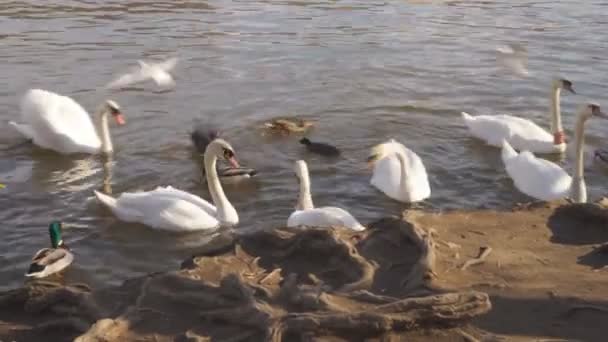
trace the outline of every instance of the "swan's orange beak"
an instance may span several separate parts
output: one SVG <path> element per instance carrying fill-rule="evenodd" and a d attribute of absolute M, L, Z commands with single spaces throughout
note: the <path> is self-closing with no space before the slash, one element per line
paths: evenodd
<path fill-rule="evenodd" d="M 238 162 L 234 156 L 228 159 L 228 161 L 233 168 L 239 168 L 240 166 Z"/>
<path fill-rule="evenodd" d="M 115 120 L 118 125 L 122 125 L 126 124 L 126 121 L 122 113 L 119 112 L 113 115 Z"/>

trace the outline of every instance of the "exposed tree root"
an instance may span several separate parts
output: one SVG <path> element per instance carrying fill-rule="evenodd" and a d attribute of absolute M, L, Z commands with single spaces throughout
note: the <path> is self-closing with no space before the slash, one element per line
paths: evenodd
<path fill-rule="evenodd" d="M 481 247 L 479 253 L 478 257 L 471 259 L 467 261 L 462 265 L 460 269 L 465 271 L 468 267 L 476 265 L 483 263 L 492 251 L 492 248 L 489 246 L 483 246 L 485 247 Z"/>
<path fill-rule="evenodd" d="M 419 249 L 420 253 L 419 259 L 414 265 L 407 276 L 402 283 L 406 291 L 412 291 L 420 287 L 428 287 L 437 275 L 434 270 L 436 257 L 435 250 L 436 245 L 430 232 L 426 231 L 418 225 L 410 222 L 415 222 L 415 212 L 411 212 L 406 214 L 400 227 L 402 232 L 408 236 L 416 245 Z"/>
<path fill-rule="evenodd" d="M 40 315 L 46 312 L 68 314 L 68 320 L 46 320 L 41 316 L 38 328 L 69 330 L 77 342 L 131 340 L 146 334 L 151 341 L 158 336 L 171 336 L 180 341 L 197 341 L 216 340 L 239 341 L 251 340 L 284 341 L 299 339 L 311 340 L 332 336 L 348 339 L 359 339 L 364 336 L 378 337 L 420 328 L 437 328 L 457 326 L 491 309 L 487 294 L 475 291 L 444 293 L 435 293 L 430 284 L 435 275 L 434 243 L 430 233 L 412 223 L 402 222 L 397 226 L 370 234 L 359 234 L 364 240 L 353 239 L 354 233 L 343 229 L 281 229 L 239 237 L 233 241 L 233 248 L 222 247 L 225 253 L 214 250 L 185 262 L 182 271 L 155 274 L 125 282 L 121 287 L 88 292 L 86 288 L 43 283 L 35 284 L 0 295 L 0 303 L 33 315 Z M 388 233 L 409 237 L 420 250 L 419 257 L 407 275 L 404 285 L 407 290 L 403 296 L 387 295 L 374 292 L 379 264 L 362 256 L 356 247 L 367 240 L 379 238 Z M 425 293 L 423 297 L 411 297 L 416 293 Z"/>

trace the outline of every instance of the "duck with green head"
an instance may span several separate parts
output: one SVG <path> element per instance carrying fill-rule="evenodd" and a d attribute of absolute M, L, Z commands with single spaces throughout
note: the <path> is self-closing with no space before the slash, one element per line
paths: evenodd
<path fill-rule="evenodd" d="M 43 278 L 61 271 L 71 264 L 73 260 L 73 255 L 62 239 L 62 222 L 54 221 L 49 226 L 49 231 L 52 248 L 45 248 L 38 251 L 32 259 L 28 272 L 26 273 L 26 277 Z"/>

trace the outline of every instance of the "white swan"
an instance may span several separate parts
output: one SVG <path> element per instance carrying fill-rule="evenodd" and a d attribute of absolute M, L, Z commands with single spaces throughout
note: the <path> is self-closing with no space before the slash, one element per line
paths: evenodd
<path fill-rule="evenodd" d="M 526 150 L 536 153 L 560 153 L 566 151 L 566 144 L 561 120 L 560 97 L 562 88 L 574 93 L 571 82 L 564 79 L 559 79 L 552 82 L 551 107 L 552 120 L 551 123 L 551 133 L 540 127 L 532 121 L 518 117 L 509 115 L 480 115 L 474 117 L 465 112 L 461 113 L 465 123 L 474 137 L 484 141 L 488 144 L 497 147 L 501 147 L 504 139 L 515 149 L 519 151 Z"/>
<path fill-rule="evenodd" d="M 206 175 L 211 196 L 215 206 L 195 195 L 170 187 L 159 187 L 152 191 L 133 193 L 123 193 L 116 199 L 96 191 L 95 196 L 121 220 L 129 222 L 138 222 L 159 230 L 178 231 L 190 231 L 210 229 L 222 226 L 233 226 L 239 222 L 238 214 L 225 195 L 217 175 L 216 164 L 218 157 L 222 157 L 238 167 L 233 150 L 229 143 L 221 139 L 216 139 L 208 145 L 204 157 L 206 169 L 209 170 Z"/>
<path fill-rule="evenodd" d="M 146 62 L 138 60 L 139 68 L 133 70 L 129 73 L 121 76 L 108 84 L 106 88 L 112 89 L 125 87 L 132 84 L 144 82 L 151 79 L 159 86 L 164 87 L 174 86 L 175 82 L 172 76 L 169 72 L 176 66 L 178 59 L 174 57 L 162 62 L 154 63 Z"/>
<path fill-rule="evenodd" d="M 587 201 L 586 187 L 584 179 L 584 126 L 586 121 L 593 116 L 608 119 L 608 115 L 602 112 L 598 104 L 590 104 L 582 106 L 577 117 L 575 137 L 576 142 L 576 168 L 573 178 L 557 164 L 544 159 L 536 158 L 530 151 L 524 151 L 518 154 L 505 139 L 503 143 L 502 158 L 507 172 L 512 179 L 517 189 L 521 192 L 537 199 L 548 201 L 570 197 L 576 202 L 583 203 Z"/>
<path fill-rule="evenodd" d="M 429 197 L 431 193 L 430 185 L 425 167 L 420 157 L 415 153 L 393 139 L 387 142 L 376 146 L 372 148 L 368 161 L 369 165 L 373 167 L 373 174 L 370 183 L 389 197 L 398 201 L 405 202 L 416 202 L 421 201 Z"/>
<path fill-rule="evenodd" d="M 24 123 L 20 124 L 12 121 L 9 122 L 17 131 L 40 147 L 66 154 L 75 153 L 111 153 L 113 149 L 108 124 L 108 115 L 112 115 L 119 125 L 123 125 L 125 121 L 118 104 L 113 101 L 108 100 L 101 105 L 95 116 L 96 121 L 94 125 L 89 115 L 83 107 L 69 97 L 38 89 L 30 89 L 23 97 L 21 101 L 21 115 Z"/>
<path fill-rule="evenodd" d="M 289 217 L 287 221 L 287 227 L 309 226 L 314 227 L 345 227 L 357 231 L 365 230 L 365 227 L 358 222 L 352 215 L 343 209 L 335 207 L 326 207 L 314 208 L 310 191 L 310 182 L 308 168 L 305 161 L 301 160 L 295 162 L 295 170 L 296 176 L 299 182 L 299 197 L 296 209 Z"/>

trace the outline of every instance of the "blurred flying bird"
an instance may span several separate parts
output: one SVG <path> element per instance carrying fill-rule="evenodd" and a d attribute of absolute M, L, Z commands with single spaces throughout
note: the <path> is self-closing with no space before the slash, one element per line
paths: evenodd
<path fill-rule="evenodd" d="M 162 62 L 156 63 L 145 62 L 140 60 L 138 60 L 139 67 L 134 68 L 130 73 L 122 75 L 107 85 L 106 88 L 113 89 L 120 88 L 134 84 L 144 82 L 151 79 L 160 87 L 171 87 L 175 85 L 175 81 L 169 72 L 176 66 L 178 59 L 174 57 Z"/>
<path fill-rule="evenodd" d="M 528 56 L 527 49 L 519 43 L 513 43 L 506 46 L 503 46 L 496 49 L 497 53 L 497 61 L 503 68 L 516 75 L 521 77 L 525 77 L 529 75 L 528 68 Z"/>

